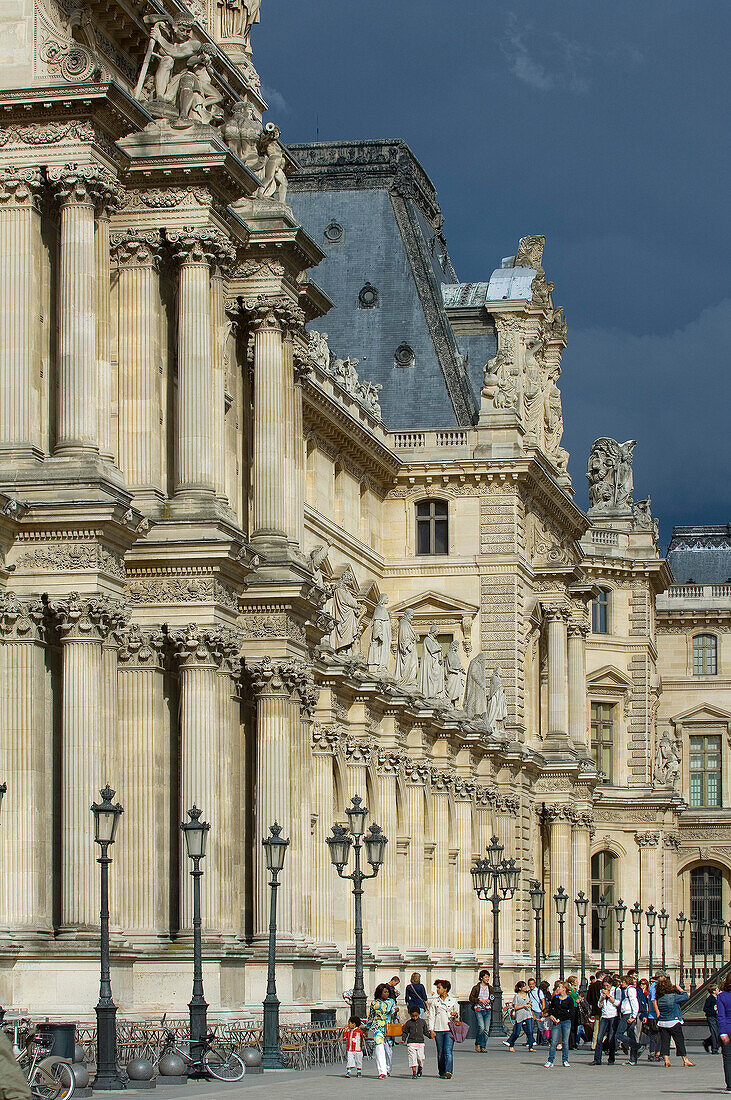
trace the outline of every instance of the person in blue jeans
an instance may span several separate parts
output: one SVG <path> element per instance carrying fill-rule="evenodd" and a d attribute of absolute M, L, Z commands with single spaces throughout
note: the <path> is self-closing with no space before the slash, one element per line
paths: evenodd
<path fill-rule="evenodd" d="M 435 982 L 436 996 L 430 1001 L 428 1013 L 428 1026 L 432 1037 L 436 1041 L 438 1070 L 440 1078 L 451 1078 L 453 1071 L 453 1038 L 449 1028 L 450 1021 L 458 1021 L 460 1010 L 458 1001 L 450 995 L 451 983 L 448 979 L 440 979 Z"/>
<path fill-rule="evenodd" d="M 563 1066 L 568 1068 L 570 1064 L 568 1060 L 569 1040 L 572 1018 L 574 1010 L 573 999 L 569 996 L 565 984 L 559 983 L 548 1006 L 548 1015 L 551 1022 L 551 1043 L 548 1058 L 545 1064 L 545 1068 L 552 1068 L 560 1041 L 562 1045 Z"/>
<path fill-rule="evenodd" d="M 514 1023 L 510 1037 L 503 1043 L 514 1053 L 514 1043 L 520 1035 L 521 1029 L 525 1031 L 529 1051 L 534 1050 L 534 1021 L 526 983 L 520 980 L 515 986 L 514 997 L 510 1010 Z"/>
<path fill-rule="evenodd" d="M 491 1017 L 491 1009 L 493 998 L 492 988 L 489 983 L 489 971 L 484 969 L 479 972 L 478 982 L 472 989 L 469 996 L 469 1002 L 475 1014 L 476 1025 L 475 1048 L 476 1052 L 483 1053 L 487 1052 L 487 1040 Z"/>

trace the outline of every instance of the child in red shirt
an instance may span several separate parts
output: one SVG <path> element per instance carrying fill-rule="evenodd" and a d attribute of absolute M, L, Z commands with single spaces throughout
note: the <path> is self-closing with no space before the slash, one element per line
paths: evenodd
<path fill-rule="evenodd" d="M 365 1033 L 361 1027 L 361 1019 L 357 1016 L 351 1016 L 347 1027 L 342 1034 L 346 1044 L 347 1058 L 346 1077 L 351 1077 L 351 1071 L 355 1068 L 357 1077 L 362 1077 L 363 1052 Z"/>

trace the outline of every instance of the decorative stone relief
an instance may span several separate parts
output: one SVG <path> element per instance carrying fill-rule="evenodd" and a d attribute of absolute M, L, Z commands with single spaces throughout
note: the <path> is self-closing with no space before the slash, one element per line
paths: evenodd
<path fill-rule="evenodd" d="M 38 546 L 21 554 L 17 561 L 17 566 L 29 571 L 38 570 L 61 572 L 79 572 L 87 570 L 98 570 L 122 579 L 126 578 L 123 559 L 98 544 L 63 543 L 49 543 Z"/>
<path fill-rule="evenodd" d="M 675 738 L 669 730 L 664 730 L 657 748 L 654 773 L 655 785 L 676 789 L 680 776 L 681 741 Z"/>
<path fill-rule="evenodd" d="M 633 480 L 632 461 L 636 440 L 629 440 L 621 444 L 611 438 L 600 438 L 593 443 L 587 466 L 587 476 L 589 487 L 590 514 L 632 511 Z"/>
<path fill-rule="evenodd" d="M 238 598 L 235 592 L 213 577 L 198 577 L 190 578 L 169 577 L 165 578 L 143 579 L 133 578 L 128 582 L 127 596 L 131 605 L 154 604 L 205 603 L 219 603 L 234 611 L 238 611 Z"/>

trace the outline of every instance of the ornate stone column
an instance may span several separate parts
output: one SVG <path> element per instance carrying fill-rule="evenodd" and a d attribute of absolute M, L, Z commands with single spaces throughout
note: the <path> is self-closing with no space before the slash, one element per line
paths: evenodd
<path fill-rule="evenodd" d="M 549 692 L 548 738 L 564 740 L 568 732 L 567 660 L 567 612 L 563 606 L 551 606 L 544 609 L 547 621 L 548 643 L 548 670 Z"/>
<path fill-rule="evenodd" d="M 175 494 L 178 499 L 201 503 L 214 498 L 216 479 L 215 465 L 218 443 L 213 437 L 214 416 L 211 407 L 215 392 L 211 332 L 211 294 L 210 279 L 211 267 L 231 247 L 221 234 L 209 229 L 185 229 L 167 233 L 180 267 L 178 302 L 178 378 L 176 471 Z M 221 401 L 220 413 L 222 430 L 223 405 Z"/>
<path fill-rule="evenodd" d="M 105 689 L 102 645 L 111 630 L 118 629 L 122 606 L 108 597 L 84 596 L 73 593 L 65 598 L 53 598 L 48 604 L 62 642 L 61 857 L 61 930 L 94 929 L 98 924 L 98 886 L 93 821 L 89 806 L 105 783 L 116 781 L 105 758 L 109 746 L 105 735 L 104 708 Z"/>
<path fill-rule="evenodd" d="M 454 928 L 452 932 L 452 941 L 458 955 L 474 957 L 477 944 L 473 920 L 475 895 L 473 890 L 471 873 L 473 850 L 473 823 L 475 783 L 460 778 L 455 781 L 454 790 L 455 803 L 457 862 L 456 867 L 456 894 L 454 899 L 453 912 Z"/>
<path fill-rule="evenodd" d="M 118 788 L 124 795 L 125 816 L 123 838 L 115 853 L 119 923 L 124 932 L 136 940 L 155 942 L 168 936 L 170 923 L 171 827 L 170 802 L 171 766 L 170 726 L 167 719 L 163 685 L 165 636 L 160 631 L 140 629 L 135 623 L 124 632 L 118 654 L 119 668 L 119 742 L 123 750 L 119 755 Z"/>
<path fill-rule="evenodd" d="M 305 362 L 299 361 L 294 363 L 294 416 L 293 435 L 294 457 L 294 499 L 293 503 L 295 524 L 295 543 L 300 548 L 304 547 L 304 508 L 306 465 L 306 448 L 303 424 L 303 384 L 312 372 L 312 367 Z"/>
<path fill-rule="evenodd" d="M 572 839 L 572 824 L 575 815 L 571 805 L 549 805 L 543 810 L 544 820 L 549 824 L 550 834 L 550 890 L 546 895 L 544 912 L 546 925 L 550 930 L 550 952 L 557 955 L 559 949 L 558 934 L 558 924 L 553 897 L 561 885 L 572 900 L 574 896 L 571 869 Z"/>
<path fill-rule="evenodd" d="M 377 757 L 378 782 L 380 803 L 378 823 L 388 839 L 384 865 L 376 880 L 379 904 L 379 921 L 380 940 L 377 951 L 381 958 L 388 957 L 398 958 L 399 954 L 397 926 L 397 908 L 400 897 L 400 886 L 397 868 L 397 836 L 396 787 L 400 764 L 400 758 L 397 753 L 380 750 Z"/>
<path fill-rule="evenodd" d="M 658 911 L 663 902 L 658 903 L 660 882 L 659 851 L 660 832 L 653 828 L 648 831 L 635 833 L 635 838 L 639 851 L 640 875 L 640 893 L 639 900 L 643 909 L 647 909 L 651 903 Z M 645 932 L 642 938 L 646 938 Z"/>
<path fill-rule="evenodd" d="M 275 549 L 295 540 L 298 525 L 293 513 L 296 481 L 293 444 L 294 378 L 291 341 L 288 335 L 289 328 L 302 322 L 301 311 L 288 300 L 260 296 L 243 303 L 250 316 L 250 326 L 254 334 L 254 425 L 253 520 L 252 541 L 267 540 Z"/>
<path fill-rule="evenodd" d="M 226 347 L 230 325 L 225 312 L 224 276 L 230 262 L 235 256 L 234 248 L 217 247 L 210 285 L 212 391 L 210 399 L 211 425 L 211 435 L 214 449 L 213 462 L 214 485 L 216 496 L 222 503 L 228 504 L 226 477 L 226 433 L 225 429 Z"/>
<path fill-rule="evenodd" d="M 61 207 L 59 301 L 59 333 L 58 352 L 59 380 L 56 455 L 91 455 L 99 452 L 99 407 L 100 385 L 97 361 L 97 258 L 95 242 L 95 205 L 101 192 L 114 187 L 114 179 L 103 169 L 94 165 L 48 169 L 48 177 Z"/>
<path fill-rule="evenodd" d="M 111 295 L 110 272 L 110 213 L 118 207 L 123 195 L 123 189 L 111 178 L 101 178 L 96 188 L 95 267 L 96 351 L 98 386 L 98 440 L 101 457 L 109 461 L 115 461 L 118 450 L 117 441 L 112 439 L 111 409 L 113 398 L 113 382 L 111 358 Z"/>
<path fill-rule="evenodd" d="M 409 841 L 407 860 L 406 904 L 407 912 L 405 919 L 406 942 L 405 953 L 407 957 L 426 954 L 426 923 L 424 877 L 424 834 L 425 820 L 424 811 L 425 785 L 429 777 L 428 766 L 409 761 L 405 769 L 407 830 Z"/>
<path fill-rule="evenodd" d="M 570 739 L 576 747 L 588 753 L 590 749 L 589 743 L 586 682 L 586 662 L 585 649 L 588 624 L 584 619 L 580 620 L 574 619 L 568 624 L 568 729 Z"/>
<path fill-rule="evenodd" d="M 49 934 L 52 929 L 52 889 L 53 869 L 51 844 L 52 732 L 46 720 L 44 649 L 46 637 L 43 605 L 37 600 L 19 601 L 10 591 L 0 595 L 0 718 L 3 734 L 0 740 L 0 775 L 8 786 L 8 795 L 4 798 L 2 827 L 0 831 L 0 856 L 3 868 L 3 887 L 0 893 L 0 927 L 14 932 L 24 930 Z"/>
<path fill-rule="evenodd" d="M 571 851 L 573 895 L 569 905 L 572 915 L 571 919 L 567 920 L 571 949 L 578 958 L 580 951 L 580 928 L 573 900 L 582 890 L 587 898 L 591 898 L 591 839 L 594 823 L 592 814 L 588 811 L 579 811 L 572 822 L 571 843 Z M 587 924 L 587 951 L 589 951 L 591 927 L 590 920 Z"/>
<path fill-rule="evenodd" d="M 452 791 L 452 776 L 434 769 L 431 778 L 431 796 L 435 844 L 434 859 L 434 885 L 431 927 L 428 942 L 433 954 L 445 956 L 453 950 L 454 944 L 451 914 L 453 893 L 450 889 L 449 872 L 449 802 Z"/>
<path fill-rule="evenodd" d="M 505 850 L 504 858 L 520 858 L 516 843 L 516 819 L 518 811 L 517 800 L 508 795 L 498 794 L 496 802 L 496 833 Z M 507 956 L 514 955 L 518 949 L 516 945 L 516 910 L 519 898 L 515 895 L 514 898 L 503 901 L 500 907 L 500 929 L 501 955 Z"/>
<path fill-rule="evenodd" d="M 233 632 L 223 627 L 200 628 L 192 623 L 171 633 L 171 639 L 178 662 L 180 675 L 180 820 L 186 820 L 187 810 L 197 804 L 211 828 L 206 859 L 206 905 L 204 919 L 210 932 L 233 938 L 238 930 L 238 920 L 233 901 L 235 866 L 234 845 L 241 842 L 234 832 L 231 762 L 238 756 L 233 738 L 239 732 L 231 729 L 231 709 L 229 702 L 233 689 L 232 679 L 238 675 L 240 665 L 238 640 Z M 187 854 L 181 849 L 181 929 L 192 929 L 192 893 Z"/>
<path fill-rule="evenodd" d="M 333 787 L 333 755 L 339 742 L 338 732 L 332 727 L 315 724 L 312 729 L 312 810 L 315 821 L 314 831 L 311 839 L 312 851 L 312 934 L 316 942 L 334 946 L 333 910 L 334 898 L 333 891 L 336 885 L 335 872 L 332 866 L 326 844 L 326 839 L 334 822 Z"/>
<path fill-rule="evenodd" d="M 41 377 L 39 305 L 40 287 L 41 222 L 39 210 L 40 172 L 36 169 L 5 168 L 0 176 L 0 455 L 11 454 L 14 459 L 41 457 L 42 452 L 40 434 L 40 395 Z"/>
<path fill-rule="evenodd" d="M 153 509 L 164 501 L 161 460 L 163 444 L 160 421 L 161 399 L 160 372 L 161 357 L 160 296 L 157 271 L 161 239 L 158 230 L 129 229 L 123 233 L 113 233 L 111 241 L 112 255 L 118 269 L 119 323 L 119 464 L 127 485 L 135 495 L 137 505 Z"/>
<path fill-rule="evenodd" d="M 496 789 L 478 785 L 476 792 L 476 818 L 477 850 L 480 858 L 484 858 L 492 837 L 495 832 L 495 808 L 497 793 Z M 482 959 L 486 959 L 492 940 L 492 918 L 490 904 L 480 900 L 473 891 L 473 911 L 475 923 L 475 945 L 477 953 Z"/>

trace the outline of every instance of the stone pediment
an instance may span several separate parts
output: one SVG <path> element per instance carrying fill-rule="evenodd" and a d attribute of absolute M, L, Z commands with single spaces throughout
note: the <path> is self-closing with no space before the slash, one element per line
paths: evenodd
<path fill-rule="evenodd" d="M 731 729 L 731 712 L 709 703 L 702 703 L 671 717 L 666 720 L 676 726 L 697 725 L 712 725 L 724 724 Z"/>
<path fill-rule="evenodd" d="M 626 692 L 633 688 L 633 684 L 631 678 L 615 666 L 611 665 L 606 665 L 586 675 L 587 686 L 600 689 Z"/>
<path fill-rule="evenodd" d="M 431 614 L 438 618 L 444 615 L 469 615 L 473 617 L 480 610 L 478 606 L 432 590 L 427 590 L 414 597 L 411 597 L 392 606 L 391 611 L 397 615 L 410 608 L 414 610 L 415 617 L 421 617 Z"/>

